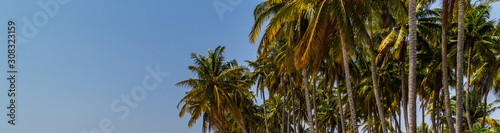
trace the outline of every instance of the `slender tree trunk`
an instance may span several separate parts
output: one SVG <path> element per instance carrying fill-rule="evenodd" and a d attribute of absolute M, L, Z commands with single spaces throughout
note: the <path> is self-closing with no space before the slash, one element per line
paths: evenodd
<path fill-rule="evenodd" d="M 394 117 L 396 127 L 395 131 L 396 129 L 396 132 L 400 132 L 401 130 L 400 124 L 396 116 L 397 116 L 395 111 L 392 112 L 392 113 Z M 400 116 L 399 118 L 401 118 Z"/>
<path fill-rule="evenodd" d="M 450 130 L 450 132 L 455 132 L 452 120 L 450 103 L 449 86 L 448 79 L 449 79 L 447 59 L 447 41 L 448 43 L 447 36 L 447 31 L 449 18 L 449 14 L 448 8 L 449 4 L 449 0 L 443 0 L 443 5 L 442 3 L 443 8 L 442 19 L 442 32 L 441 37 L 442 55 L 442 75 L 444 95 L 445 110 L 445 114 L 447 121 L 448 127 Z"/>
<path fill-rule="evenodd" d="M 439 97 L 438 99 L 438 105 L 436 105 L 440 108 L 438 108 L 437 119 L 438 117 L 437 121 L 438 129 L 441 129 L 441 132 L 443 132 L 443 126 L 442 122 L 443 123 L 440 118 L 443 114 L 444 116 L 444 111 L 443 111 L 441 106 L 442 106 L 443 103 Z"/>
<path fill-rule="evenodd" d="M 442 109 L 442 107 L 444 104 L 444 98 L 439 102 L 439 106 L 437 106 L 441 108 L 438 109 L 440 110 L 440 114 L 439 114 L 438 118 L 440 118 L 440 116 L 445 116 L 445 110 Z M 442 124 L 440 124 L 441 132 L 444 132 L 444 127 L 446 124 L 446 120 L 445 122 L 441 121 L 441 119 L 438 119 L 438 122 Z M 444 89 L 443 92 L 441 93 L 444 93 Z"/>
<path fill-rule="evenodd" d="M 266 133 L 269 133 L 268 124 L 267 119 L 267 115 L 266 102 L 264 90 L 261 91 L 261 92 L 263 100 L 264 112 L 265 125 L 266 129 Z"/>
<path fill-rule="evenodd" d="M 377 82 L 378 81 L 377 78 L 376 74 L 377 70 L 375 62 L 375 56 L 372 39 L 372 33 L 370 29 L 368 32 L 370 40 L 369 41 L 369 47 L 370 51 L 369 52 L 371 60 L 371 71 L 372 83 L 374 90 L 375 96 L 375 100 L 376 102 L 382 128 L 383 133 L 388 133 L 387 128 L 387 126 L 385 122 L 385 115 L 382 103 L 381 102 L 381 98 Z"/>
<path fill-rule="evenodd" d="M 357 123 L 356 110 L 354 101 L 354 97 L 351 86 L 351 79 L 350 81 L 351 76 L 349 70 L 349 60 L 347 50 L 347 45 L 345 40 L 345 36 L 342 28 L 339 28 L 340 35 L 342 46 L 343 64 L 344 68 L 345 78 L 347 89 L 348 99 L 350 107 L 352 129 L 352 133 L 356 133 L 358 132 Z"/>
<path fill-rule="evenodd" d="M 436 121 L 440 118 L 436 118 L 436 114 L 438 113 L 437 104 L 439 97 L 439 90 L 436 86 L 436 88 L 434 88 L 433 105 L 433 110 L 431 115 L 432 123 L 433 132 L 436 133 L 438 133 L 438 127 Z"/>
<path fill-rule="evenodd" d="M 341 95 L 339 84 L 339 77 L 337 74 L 336 78 L 336 82 L 335 82 L 337 85 L 337 98 L 338 96 L 337 100 L 339 108 L 339 115 L 341 119 L 340 126 L 341 124 L 341 129 L 342 133 L 345 133 L 345 129 L 346 129 L 345 125 L 345 121 L 343 111 L 343 105 L 341 99 L 342 96 Z"/>
<path fill-rule="evenodd" d="M 422 127 L 422 132 L 425 133 L 427 132 L 424 130 L 425 120 L 425 107 L 423 106 L 424 102 L 423 101 L 423 97 L 422 99 L 422 111 L 421 109 L 422 117 L 422 125 L 421 123 Z"/>
<path fill-rule="evenodd" d="M 320 127 L 318 127 L 317 118 L 317 113 L 318 113 L 316 101 L 316 88 L 317 90 L 316 81 L 316 76 L 313 76 L 313 101 L 314 113 L 314 117 L 313 121 L 315 126 L 313 129 L 316 131 L 314 132 L 318 132 L 318 128 Z"/>
<path fill-rule="evenodd" d="M 289 82 L 290 86 L 291 90 L 290 88 L 292 99 L 292 125 L 294 125 L 293 129 L 293 133 L 296 133 L 296 128 L 297 124 L 296 126 L 295 113 L 295 101 L 294 96 L 295 98 L 294 92 L 294 88 L 292 83 L 292 79 L 293 79 L 290 73 L 289 75 L 289 79 L 290 77 Z"/>
<path fill-rule="evenodd" d="M 300 130 L 301 130 L 302 126 L 303 128 L 302 123 L 302 117 L 303 119 L 302 114 L 302 110 L 301 110 L 303 106 L 303 105 L 300 101 L 299 99 L 298 115 L 298 119 L 297 117 L 298 121 L 298 125 L 297 129 Z M 296 131 L 299 132 L 301 131 Z"/>
<path fill-rule="evenodd" d="M 308 124 L 310 129 L 313 129 L 314 125 L 312 119 L 312 114 L 310 98 L 309 93 L 309 89 L 308 84 L 309 86 L 307 75 L 307 69 L 305 68 L 304 67 L 302 71 L 303 77 L 303 82 L 305 94 L 305 98 L 306 102 L 307 112 Z M 311 130 L 311 133 L 314 133 L 314 130 Z"/>
<path fill-rule="evenodd" d="M 371 113 L 372 115 L 370 103 L 369 101 L 367 104 L 368 113 L 367 118 L 368 116 L 368 124 L 369 128 L 368 126 L 368 131 L 369 133 L 373 131 L 372 126 Z"/>
<path fill-rule="evenodd" d="M 340 129 L 341 131 L 339 124 L 340 126 L 339 117 L 336 117 L 336 121 L 337 125 L 336 123 L 337 133 L 340 133 Z M 332 133 L 334 133 L 333 128 L 333 126 L 331 132 Z"/>
<path fill-rule="evenodd" d="M 483 118 L 481 125 L 482 128 L 486 127 L 485 126 L 486 113 L 487 99 L 488 93 L 485 93 L 484 100 L 483 113 L 484 113 Z"/>
<path fill-rule="evenodd" d="M 401 126 L 402 122 L 401 119 L 402 121 L 401 112 L 401 108 L 399 108 L 398 111 L 399 115 L 397 116 L 399 117 L 398 120 L 399 118 L 398 123 L 399 127 L 398 128 L 398 133 L 401 133 L 403 131 L 401 130 L 402 124 Z"/>
<path fill-rule="evenodd" d="M 238 126 L 240 126 L 240 127 L 243 132 L 244 133 L 248 133 L 247 129 L 246 128 L 245 119 L 242 114 L 242 111 L 234 107 L 232 108 L 234 109 L 231 109 L 234 118 L 240 118 L 240 120 L 235 120 Z"/>
<path fill-rule="evenodd" d="M 462 110 L 463 90 L 463 60 L 464 52 L 463 54 L 464 40 L 464 5 L 464 0 L 459 0 L 459 6 L 458 23 L 459 27 L 458 34 L 457 63 L 456 76 L 457 76 L 456 81 L 457 79 L 456 98 L 456 103 L 457 101 L 456 108 L 456 133 L 461 133 L 462 131 L 461 126 L 462 128 L 462 118 L 463 112 L 462 114 L 463 108 Z"/>
<path fill-rule="evenodd" d="M 282 127 L 282 128 L 281 132 L 284 133 L 285 133 L 285 128 L 286 124 L 285 117 L 285 110 L 286 106 L 285 105 L 286 101 L 285 103 L 286 95 L 286 87 L 283 87 L 283 77 L 281 77 L 280 80 L 280 88 L 283 89 L 283 93 L 282 97 L 283 95 L 282 104 L 282 113 L 281 118 L 282 116 L 282 123 L 281 121 Z"/>
<path fill-rule="evenodd" d="M 474 47 L 470 47 L 469 50 L 468 55 L 467 76 L 466 91 L 466 104 L 465 106 L 466 110 L 466 114 L 467 122 L 469 129 L 469 131 L 473 131 L 472 123 L 471 121 L 469 108 L 470 100 L 469 94 L 470 84 L 470 78 L 471 72 L 470 74 L 471 68 L 471 64 L 472 48 Z"/>
<path fill-rule="evenodd" d="M 289 117 L 290 119 L 290 114 L 289 109 L 287 113 L 286 111 L 286 133 L 291 133 L 289 132 L 290 130 L 290 122 Z M 288 95 L 286 97 L 288 102 L 289 100 L 289 93 L 285 94 Z"/>
<path fill-rule="evenodd" d="M 441 133 L 444 133 L 444 124 L 442 124 L 441 127 Z M 443 114 L 444 116 L 444 111 Z"/>
<path fill-rule="evenodd" d="M 409 60 L 409 101 L 409 133 L 416 133 L 417 129 L 416 122 L 416 89 L 417 91 L 416 84 L 417 84 L 416 77 L 417 56 L 416 55 L 417 32 L 416 25 L 416 0 L 409 0 L 409 37 L 410 41 Z"/>
<path fill-rule="evenodd" d="M 410 132 L 407 130 L 409 130 L 408 113 L 408 94 L 406 86 L 406 72 L 405 70 L 406 66 L 406 62 L 405 58 L 406 54 L 406 43 L 403 42 L 403 48 L 401 52 L 400 50 L 400 69 L 401 83 L 402 95 L 403 111 L 405 128 L 406 132 Z"/>

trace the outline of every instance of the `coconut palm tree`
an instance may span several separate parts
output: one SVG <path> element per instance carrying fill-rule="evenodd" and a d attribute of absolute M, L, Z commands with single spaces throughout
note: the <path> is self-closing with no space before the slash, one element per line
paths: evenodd
<path fill-rule="evenodd" d="M 496 54 L 492 50 L 499 46 L 491 45 L 492 44 L 498 43 L 498 36 L 493 35 L 489 33 L 496 31 L 495 29 L 493 21 L 487 21 L 489 13 L 489 7 L 481 4 L 476 6 L 471 10 L 467 17 L 466 22 L 466 30 L 465 35 L 467 39 L 465 42 L 469 49 L 467 65 L 469 66 L 469 71 L 473 66 L 470 60 L 476 53 L 479 57 L 479 54 L 483 55 L 487 57 L 491 57 Z M 470 83 L 469 81 L 471 80 L 470 75 L 473 73 L 467 72 L 469 73 L 467 78 L 468 82 L 466 86 L 466 103 L 469 103 L 470 101 L 467 94 L 469 89 Z M 466 112 L 468 108 L 470 106 L 466 104 Z M 472 122 L 468 122 L 469 126 L 472 126 Z"/>
<path fill-rule="evenodd" d="M 271 62 L 266 61 L 267 57 L 266 59 L 265 56 L 258 56 L 258 59 L 255 61 L 245 61 L 248 62 L 249 66 L 254 68 L 254 70 L 252 73 L 252 77 L 256 80 L 257 84 L 257 93 L 258 95 L 259 91 L 261 92 L 261 96 L 263 101 L 266 101 L 265 94 L 265 88 L 266 86 L 265 82 L 267 75 L 268 72 L 269 74 L 269 65 L 271 65 Z M 265 125 L 266 133 L 269 133 L 268 123 L 267 118 L 268 114 L 267 116 L 266 102 L 263 102 L 263 108 Z"/>
<path fill-rule="evenodd" d="M 270 44 L 278 38 L 276 35 L 284 35 L 290 39 L 292 35 L 288 33 L 284 34 L 281 34 L 287 31 L 283 30 L 283 26 L 294 22 L 300 22 L 304 21 L 309 23 L 305 32 L 304 37 L 297 37 L 302 40 L 297 43 L 295 61 L 296 67 L 302 72 L 306 99 L 306 106 L 310 109 L 309 93 L 308 95 L 309 88 L 305 85 L 309 84 L 307 81 L 308 72 L 305 68 L 308 66 L 310 58 L 314 60 L 313 62 L 318 62 L 322 59 L 320 57 L 312 58 L 312 55 L 324 55 L 325 52 L 318 52 L 318 51 L 330 46 L 332 41 L 328 41 L 329 32 L 324 32 L 326 31 L 336 29 L 338 30 L 343 50 L 344 65 L 346 81 L 351 111 L 351 118 L 353 129 L 357 129 L 355 108 L 350 79 L 347 49 L 348 42 L 354 42 L 349 39 L 352 34 L 351 29 L 346 27 L 353 27 L 348 17 L 353 13 L 360 12 L 353 8 L 357 5 L 361 6 L 365 3 L 361 2 L 355 2 L 342 0 L 334 1 L 317 0 L 313 1 L 300 0 L 298 1 L 280 2 L 282 3 L 286 3 L 270 14 L 274 13 L 264 34 L 261 44 L 259 48 L 265 49 L 272 46 L 265 44 Z M 260 30 L 261 21 L 271 17 L 271 15 L 267 14 L 262 17 L 257 17 L 256 22 L 250 35 L 251 41 L 256 39 Z M 334 11 L 343 13 L 343 15 L 339 16 L 339 20 L 335 22 L 336 28 L 330 25 L 331 28 L 322 28 L 327 27 L 333 22 L 331 18 Z M 308 123 L 310 127 L 314 128 L 312 120 L 312 112 L 308 110 Z M 271 5 L 281 4 L 279 2 L 265 1 Z M 315 16 L 310 19 L 304 20 L 308 16 Z M 323 39 L 312 39 L 314 37 L 320 38 L 327 37 Z M 326 4 L 330 8 L 322 8 Z M 285 28 L 293 27 L 293 25 L 289 26 L 285 26 Z M 314 9 L 317 12 L 309 12 Z M 305 16 L 302 14 L 309 14 Z"/>
<path fill-rule="evenodd" d="M 465 19 L 464 36 L 468 39 L 464 40 L 465 47 L 468 51 L 467 56 L 468 56 L 467 63 L 467 81 L 465 89 L 466 94 L 465 107 L 466 112 L 469 112 L 469 105 L 470 101 L 468 97 L 470 88 L 473 85 L 469 82 L 472 80 L 470 76 L 471 76 L 474 66 L 478 66 L 482 64 L 479 59 L 486 57 L 489 63 L 494 62 L 496 53 L 496 49 L 499 47 L 494 44 L 498 43 L 498 36 L 492 34 L 495 30 L 495 26 L 493 21 L 488 21 L 489 12 L 490 8 L 488 2 L 480 3 L 477 2 L 472 5 L 471 4 L 471 8 L 468 12 Z M 466 115 L 467 121 L 467 125 L 471 131 L 473 127 L 473 123 L 469 119 L 471 117 Z M 457 37 L 453 37 L 450 44 L 457 44 Z M 452 31 L 456 31 L 458 29 L 454 27 Z M 465 114 L 471 114 L 467 113 Z"/>
<path fill-rule="evenodd" d="M 188 66 L 188 69 L 195 73 L 198 77 L 194 79 L 192 78 L 180 82 L 175 85 L 179 86 L 183 86 L 191 88 L 181 100 L 178 105 L 184 104 L 181 109 L 179 116 L 182 117 L 187 112 L 191 114 L 191 118 L 188 124 L 190 128 L 201 115 L 203 118 L 203 132 L 209 131 L 209 133 L 212 129 L 225 132 L 230 131 L 226 125 L 227 121 L 226 120 L 228 115 L 231 115 L 238 125 L 242 132 L 247 132 L 245 124 L 245 119 L 243 118 L 241 105 L 246 105 L 243 102 L 245 98 L 254 97 L 249 90 L 252 83 L 252 81 L 246 80 L 243 79 L 247 70 L 245 67 L 238 66 L 235 60 L 224 62 L 225 59 L 223 55 L 225 47 L 218 46 L 214 51 L 210 50 L 208 56 L 198 55 L 192 52 L 191 57 L 194 61 L 195 65 Z"/>

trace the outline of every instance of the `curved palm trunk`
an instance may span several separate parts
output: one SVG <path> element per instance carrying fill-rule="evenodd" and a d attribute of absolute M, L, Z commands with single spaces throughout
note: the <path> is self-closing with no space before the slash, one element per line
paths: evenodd
<path fill-rule="evenodd" d="M 261 91 L 261 92 L 263 100 L 264 112 L 265 125 L 266 129 L 266 133 L 269 133 L 268 125 L 267 118 L 267 114 L 266 103 L 264 102 L 266 102 L 264 90 Z"/>
<path fill-rule="evenodd" d="M 462 131 L 461 127 L 462 125 L 462 114 L 463 108 L 462 110 L 463 88 L 463 56 L 464 35 L 464 0 L 459 0 L 459 6 L 458 23 L 459 27 L 458 34 L 457 58 L 457 67 L 456 71 L 457 76 L 456 81 L 457 79 L 456 96 L 456 103 L 457 101 L 456 108 L 456 133 L 461 133 Z"/>
<path fill-rule="evenodd" d="M 343 63 L 344 67 L 345 78 L 347 89 L 348 99 L 350 107 L 352 130 L 353 133 L 357 133 L 358 132 L 357 123 L 356 110 L 354 101 L 354 97 L 351 86 L 351 81 L 350 79 L 351 77 L 349 69 L 349 62 L 348 58 L 346 45 L 347 45 L 345 41 L 344 33 L 342 28 L 339 28 L 340 35 L 342 46 Z"/>
<path fill-rule="evenodd" d="M 337 98 L 338 96 L 337 100 L 339 108 L 339 115 L 341 119 L 340 126 L 341 124 L 341 129 L 342 133 L 345 133 L 345 120 L 343 112 L 343 105 L 341 99 L 341 95 L 340 88 L 338 82 L 339 84 L 339 78 L 337 74 L 336 78 L 337 90 Z"/>
<path fill-rule="evenodd" d="M 409 129 L 409 133 L 416 133 L 416 127 L 417 129 L 416 122 L 416 70 L 417 60 L 416 51 L 416 45 L 417 41 L 416 34 L 416 0 L 409 0 L 409 37 L 410 41 L 409 50 Z"/>
<path fill-rule="evenodd" d="M 448 79 L 448 75 L 447 52 L 447 31 L 448 23 L 449 17 L 448 19 L 449 14 L 448 9 L 449 1 L 447 0 L 443 0 L 443 4 L 442 25 L 441 42 L 442 50 L 442 71 L 443 89 L 445 108 L 445 114 L 448 126 L 450 130 L 450 132 L 455 132 L 452 120 L 451 112 L 450 99 L 449 90 L 448 85 L 449 87 Z"/>
<path fill-rule="evenodd" d="M 368 41 L 370 42 L 369 45 L 370 50 L 369 52 L 371 60 L 371 70 L 372 82 L 374 90 L 375 95 L 375 99 L 377 106 L 378 112 L 380 117 L 380 121 L 382 126 L 382 129 L 383 133 L 388 133 L 387 128 L 387 126 L 385 120 L 385 115 L 382 103 L 381 102 L 381 97 L 379 91 L 379 89 L 377 84 L 376 67 L 375 60 L 375 55 L 372 40 L 371 42 L 372 36 L 372 32 L 370 31 L 368 31 L 370 40 Z"/>
<path fill-rule="evenodd" d="M 472 47 L 469 48 L 468 57 L 468 61 L 467 65 L 468 69 L 467 76 L 466 91 L 466 104 L 465 106 L 466 110 L 466 114 L 467 122 L 469 129 L 469 131 L 473 131 L 472 122 L 471 122 L 469 106 L 470 102 L 469 92 L 470 84 L 470 78 L 471 72 L 470 74 L 471 68 L 471 61 L 472 51 Z"/>
<path fill-rule="evenodd" d="M 306 106 L 307 110 L 308 126 L 312 129 L 313 129 L 314 125 L 312 119 L 312 113 L 310 101 L 309 90 L 308 84 L 309 85 L 307 76 L 307 72 L 306 68 L 303 68 L 302 71 L 303 77 L 303 81 L 305 94 Z M 311 130 L 311 133 L 314 133 L 314 131 L 315 130 Z"/>

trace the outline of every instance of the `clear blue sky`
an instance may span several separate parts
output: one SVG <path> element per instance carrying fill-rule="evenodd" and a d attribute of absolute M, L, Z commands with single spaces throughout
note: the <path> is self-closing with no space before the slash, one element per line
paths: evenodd
<path fill-rule="evenodd" d="M 48 16 L 47 24 L 37 27 L 38 32 L 26 43 L 17 46 L 19 72 L 17 82 L 17 109 L 16 126 L 7 125 L 7 112 L 8 100 L 7 95 L 8 80 L 0 80 L 0 133 L 80 133 L 84 130 L 99 128 L 100 121 L 104 118 L 111 120 L 115 128 L 113 133 L 165 133 L 196 133 L 201 132 L 201 123 L 197 123 L 194 127 L 188 128 L 187 123 L 189 115 L 181 119 L 176 105 L 188 89 L 174 86 L 177 82 L 195 76 L 186 68 L 193 63 L 189 56 L 191 52 L 203 54 L 219 45 L 226 46 L 226 59 L 237 59 L 240 64 L 245 60 L 255 60 L 256 46 L 249 44 L 247 36 L 253 23 L 253 8 L 263 0 L 243 0 L 232 5 L 226 0 L 191 0 L 171 1 L 157 0 L 135 1 L 130 0 L 114 1 L 90 0 L 69 0 L 69 4 L 59 5 L 59 10 L 54 17 Z M 111 105 L 113 101 L 121 98 L 122 94 L 130 94 L 134 87 L 142 84 L 143 79 L 148 73 L 146 66 L 154 67 L 160 65 L 160 71 L 170 73 L 155 90 L 147 91 L 146 100 L 137 103 L 137 108 L 130 109 L 130 113 L 124 120 L 118 118 L 123 114 L 112 112 Z M 40 13 L 48 14 L 37 3 L 50 0 L 10 0 L 1 2 L 0 19 L 5 28 L 1 28 L 0 36 L 6 37 L 7 21 L 12 18 L 16 21 L 18 26 L 26 25 L 23 20 L 24 17 L 31 21 Z M 234 9 L 223 14 L 224 19 L 220 18 L 213 6 L 214 1 L 219 1 Z M 0 78 L 6 78 L 6 67 L 0 67 Z M 7 47 L 0 47 L 0 55 L 7 55 Z M 6 66 L 7 57 L 1 57 L 0 66 Z M 499 17 L 498 8 L 494 8 L 492 17 Z M 18 36 L 23 36 L 22 28 L 18 27 Z M 493 117 L 499 118 L 500 114 Z"/>

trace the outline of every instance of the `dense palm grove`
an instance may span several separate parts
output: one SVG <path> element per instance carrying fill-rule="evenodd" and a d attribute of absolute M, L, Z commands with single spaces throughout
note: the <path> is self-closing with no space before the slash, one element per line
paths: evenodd
<path fill-rule="evenodd" d="M 452 132 L 500 132 L 500 120 L 488 116 L 498 108 L 495 101 L 487 101 L 488 94 L 492 93 L 498 96 L 500 89 L 500 25 L 489 18 L 492 0 L 475 1 L 455 0 L 441 0 L 442 8 L 430 9 L 430 5 L 438 1 L 430 0 L 266 0 L 255 7 L 254 14 L 255 21 L 249 36 L 250 42 L 258 45 L 257 57 L 256 61 L 246 61 L 249 66 L 241 66 L 234 60 L 226 61 L 224 55 L 225 47 L 220 46 L 204 55 L 192 54 L 194 65 L 188 67 L 197 77 L 182 81 L 176 84 L 190 89 L 178 104 L 181 118 L 187 113 L 191 116 L 188 125 L 192 126 L 201 118 L 203 132 L 286 133 L 360 132 Z M 263 104 L 255 102 L 262 97 Z M 421 118 L 422 123 L 417 123 L 416 118 Z M 251 91 L 252 86 L 256 87 L 255 91 Z"/>

